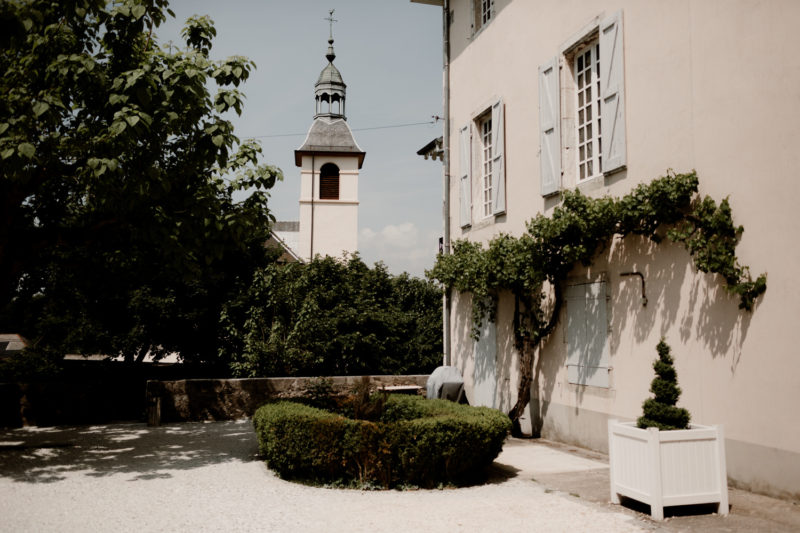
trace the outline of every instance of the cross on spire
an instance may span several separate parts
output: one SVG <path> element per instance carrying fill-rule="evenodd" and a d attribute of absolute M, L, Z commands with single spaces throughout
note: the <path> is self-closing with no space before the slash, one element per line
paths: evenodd
<path fill-rule="evenodd" d="M 332 27 L 333 23 L 339 21 L 335 19 L 334 20 L 333 15 L 336 9 L 331 9 L 329 12 L 329 17 L 328 17 L 323 20 L 328 20 L 330 25 L 330 35 L 329 37 L 330 41 L 333 41 L 332 32 Z"/>

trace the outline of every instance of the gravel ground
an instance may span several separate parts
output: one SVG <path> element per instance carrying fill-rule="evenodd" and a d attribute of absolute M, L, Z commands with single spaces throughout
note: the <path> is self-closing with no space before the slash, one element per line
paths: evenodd
<path fill-rule="evenodd" d="M 18 532 L 73 531 L 112 532 L 188 531 L 347 532 L 444 531 L 517 532 L 630 532 L 650 530 L 652 526 L 629 515 L 558 492 L 551 492 L 529 478 L 495 476 L 483 486 L 456 489 L 404 491 L 362 491 L 315 488 L 279 480 L 256 456 L 256 439 L 249 421 L 188 423 L 149 428 L 142 424 L 123 424 L 61 428 L 27 428 L 0 432 L 0 531 Z"/>

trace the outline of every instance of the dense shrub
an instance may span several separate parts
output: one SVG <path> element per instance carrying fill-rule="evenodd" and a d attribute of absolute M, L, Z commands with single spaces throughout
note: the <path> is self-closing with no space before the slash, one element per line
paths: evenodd
<path fill-rule="evenodd" d="M 427 374 L 442 362 L 441 290 L 434 282 L 412 277 L 407 274 L 392 275 L 381 262 L 370 268 L 355 254 L 345 258 L 317 258 L 307 264 L 267 265 L 256 273 L 249 287 L 240 297 L 229 302 L 222 316 L 222 327 L 226 331 L 220 358 L 230 362 L 232 371 L 239 377 L 361 375 L 390 374 Z"/>
<path fill-rule="evenodd" d="M 463 484 L 478 481 L 487 467 L 501 451 L 503 442 L 512 425 L 506 414 L 487 408 L 461 405 L 443 400 L 426 400 L 421 397 L 390 395 L 379 421 L 355 420 L 336 413 L 292 402 L 279 402 L 265 405 L 257 410 L 253 419 L 259 442 L 259 449 L 269 466 L 283 478 L 307 480 L 322 483 L 339 483 L 388 487 L 403 485 L 433 487 L 444 483 Z"/>

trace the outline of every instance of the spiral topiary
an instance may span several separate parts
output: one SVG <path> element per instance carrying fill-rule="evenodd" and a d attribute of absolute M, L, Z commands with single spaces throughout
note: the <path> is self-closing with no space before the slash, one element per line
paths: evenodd
<path fill-rule="evenodd" d="M 648 398 L 643 404 L 643 415 L 637 421 L 637 426 L 641 428 L 655 427 L 662 430 L 688 429 L 690 414 L 686 409 L 675 406 L 682 390 L 678 387 L 676 373 L 670 353 L 670 348 L 662 338 L 656 347 L 659 357 L 653 365 L 656 375 L 651 384 L 650 391 L 654 394 L 654 398 Z"/>

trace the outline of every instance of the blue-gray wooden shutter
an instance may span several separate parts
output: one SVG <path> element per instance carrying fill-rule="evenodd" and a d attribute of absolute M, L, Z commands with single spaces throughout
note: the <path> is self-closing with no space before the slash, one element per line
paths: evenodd
<path fill-rule="evenodd" d="M 610 360 L 606 339 L 607 339 L 608 323 L 606 309 L 606 282 L 600 282 L 571 285 L 566 288 L 565 295 L 567 311 L 567 374 L 569 383 L 607 388 L 610 386 L 609 373 Z"/>
<path fill-rule="evenodd" d="M 560 133 L 560 107 L 558 57 L 554 57 L 547 63 L 539 67 L 539 129 L 540 151 L 540 183 L 542 196 L 547 196 L 557 193 L 561 186 L 561 156 Z"/>
<path fill-rule="evenodd" d="M 492 197 L 492 214 L 497 215 L 505 212 L 506 208 L 506 186 L 504 156 L 504 108 L 502 100 L 498 100 L 491 108 L 492 122 L 492 182 L 493 186 Z"/>
<path fill-rule="evenodd" d="M 618 11 L 600 24 L 599 36 L 600 58 L 602 163 L 602 172 L 607 173 L 620 169 L 626 165 L 626 136 L 625 113 L 623 23 L 622 11 Z"/>
<path fill-rule="evenodd" d="M 460 205 L 460 224 L 462 228 L 471 224 L 471 190 L 470 163 L 471 159 L 470 152 L 470 133 L 469 124 L 460 129 L 459 136 L 460 165 L 459 169 Z"/>
<path fill-rule="evenodd" d="M 496 408 L 497 378 L 497 328 L 496 323 L 491 321 L 488 316 L 484 316 L 482 322 L 478 339 L 474 344 L 473 392 L 472 405 Z"/>

